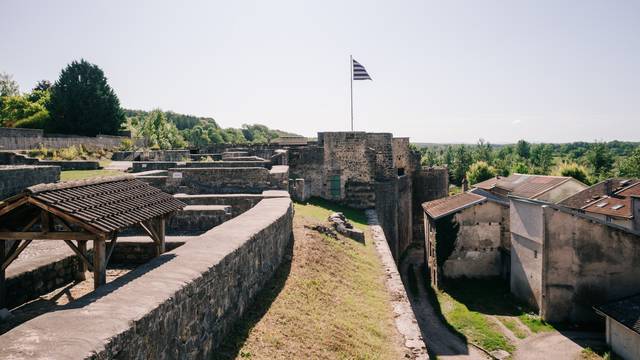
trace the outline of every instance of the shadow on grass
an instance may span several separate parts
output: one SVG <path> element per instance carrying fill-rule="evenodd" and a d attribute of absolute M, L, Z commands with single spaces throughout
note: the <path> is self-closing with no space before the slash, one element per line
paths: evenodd
<path fill-rule="evenodd" d="M 228 336 L 226 336 L 224 341 L 215 351 L 211 359 L 218 360 L 236 359 L 237 358 L 251 331 L 267 312 L 284 287 L 291 270 L 294 238 L 292 234 L 291 240 L 287 248 L 282 262 L 271 279 L 265 285 L 261 291 L 256 295 L 253 303 L 247 310 L 240 320 L 238 320 Z"/>
<path fill-rule="evenodd" d="M 464 279 L 448 280 L 444 281 L 443 290 L 457 301 L 465 305 L 469 310 L 489 315 L 506 316 L 517 316 L 533 312 L 533 310 L 517 302 L 510 293 L 509 285 L 503 279 L 497 278 L 485 279 L 481 280 L 477 279 Z"/>
<path fill-rule="evenodd" d="M 333 202 L 319 198 L 312 198 L 305 203 L 300 202 L 296 202 L 296 204 L 305 205 L 311 205 L 319 207 L 327 210 L 331 212 L 342 212 L 348 220 L 349 219 L 351 222 L 367 226 L 367 219 L 365 214 L 363 210 L 356 209 L 352 208 Z M 324 219 L 318 219 L 321 220 L 326 220 L 326 216 Z"/>

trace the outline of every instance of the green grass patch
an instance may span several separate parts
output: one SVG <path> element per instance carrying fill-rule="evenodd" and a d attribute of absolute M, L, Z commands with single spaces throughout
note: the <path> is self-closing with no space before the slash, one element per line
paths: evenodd
<path fill-rule="evenodd" d="M 467 340 L 479 346 L 488 351 L 492 351 L 501 349 L 511 353 L 515 350 L 515 346 L 502 334 L 495 324 L 491 323 L 485 316 L 478 312 L 472 311 L 464 304 L 458 301 L 448 294 L 438 290 L 437 296 L 443 315 L 449 324 L 465 336 Z"/>
<path fill-rule="evenodd" d="M 325 219 L 333 211 L 343 211 L 349 219 L 360 224 L 364 219 L 363 213 L 331 204 L 313 202 L 295 205 L 294 236 L 291 260 L 285 260 L 274 277 L 255 298 L 256 300 L 215 355 L 214 359 L 395 359 L 404 358 L 401 338 L 396 332 L 389 296 L 384 283 L 384 271 L 368 233 L 364 244 L 340 238 L 336 240 L 302 227 Z"/>
<path fill-rule="evenodd" d="M 60 181 L 64 181 L 79 180 L 97 177 L 104 176 L 111 176 L 122 175 L 123 173 L 119 171 L 113 170 L 70 170 L 66 171 L 61 171 Z"/>
<path fill-rule="evenodd" d="M 499 321 L 513 333 L 517 338 L 522 339 L 526 338 L 528 335 L 528 333 L 520 327 L 517 320 L 515 318 L 500 316 L 498 317 L 497 317 Z"/>
<path fill-rule="evenodd" d="M 321 222 L 327 221 L 328 216 L 335 212 L 342 212 L 349 221 L 352 222 L 355 227 L 361 230 L 365 230 L 367 227 L 367 220 L 364 211 L 350 208 L 318 198 L 312 198 L 306 203 L 295 203 L 295 211 L 302 216 Z"/>
<path fill-rule="evenodd" d="M 534 333 L 546 332 L 553 331 L 554 327 L 543 320 L 537 315 L 530 313 L 525 313 L 518 316 L 521 322 L 525 325 Z"/>

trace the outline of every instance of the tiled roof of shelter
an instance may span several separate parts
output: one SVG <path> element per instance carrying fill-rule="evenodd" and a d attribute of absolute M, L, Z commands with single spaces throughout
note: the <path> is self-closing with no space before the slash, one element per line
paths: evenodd
<path fill-rule="evenodd" d="M 105 177 L 86 180 L 36 185 L 26 189 L 25 195 L 94 227 L 101 231 L 108 232 L 121 229 L 183 208 L 185 204 L 164 192 L 130 176 L 119 176 L 115 177 Z"/>
<path fill-rule="evenodd" d="M 485 197 L 471 193 L 463 193 L 443 198 L 423 203 L 422 205 L 425 212 L 434 219 L 437 219 L 464 209 L 468 207 L 486 201 Z"/>
<path fill-rule="evenodd" d="M 640 333 L 640 294 L 632 296 L 605 304 L 597 307 L 595 307 L 597 311 L 611 318 L 637 333 Z"/>
<path fill-rule="evenodd" d="M 489 190 L 496 188 L 502 189 L 512 195 L 527 198 L 534 198 L 572 179 L 571 177 L 519 174 L 513 174 L 507 177 L 500 177 L 498 176 L 474 185 L 474 187 Z"/>

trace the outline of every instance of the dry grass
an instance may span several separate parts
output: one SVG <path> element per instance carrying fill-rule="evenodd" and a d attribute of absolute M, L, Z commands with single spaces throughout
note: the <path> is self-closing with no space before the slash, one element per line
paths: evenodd
<path fill-rule="evenodd" d="M 244 358 L 263 359 L 398 359 L 405 357 L 399 335 L 394 327 L 390 302 L 383 281 L 383 271 L 369 235 L 365 244 L 342 238 L 334 240 L 307 229 L 302 225 L 316 223 L 330 210 L 314 205 L 296 205 L 296 214 L 294 222 L 294 242 L 291 261 L 282 266 L 265 291 L 258 295 L 257 303 L 253 305 L 232 336 L 216 357 L 222 359 Z"/>
<path fill-rule="evenodd" d="M 68 170 L 61 172 L 60 180 L 63 181 L 79 180 L 84 179 L 103 176 L 113 176 L 122 175 L 123 173 L 119 171 L 113 170 Z"/>

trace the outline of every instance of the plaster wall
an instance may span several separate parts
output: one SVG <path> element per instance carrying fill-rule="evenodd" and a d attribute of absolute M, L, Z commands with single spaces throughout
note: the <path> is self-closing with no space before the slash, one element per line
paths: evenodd
<path fill-rule="evenodd" d="M 511 243 L 510 259 L 511 263 L 510 280 L 511 293 L 518 298 L 536 309 L 541 309 L 542 293 L 543 248 L 544 236 L 544 225 L 541 205 L 512 199 L 510 203 L 510 221 Z"/>
<path fill-rule="evenodd" d="M 625 359 L 640 359 L 640 334 L 637 333 L 629 329 L 611 318 L 607 317 L 606 320 L 606 325 L 607 343 L 611 348 L 615 354 Z"/>

